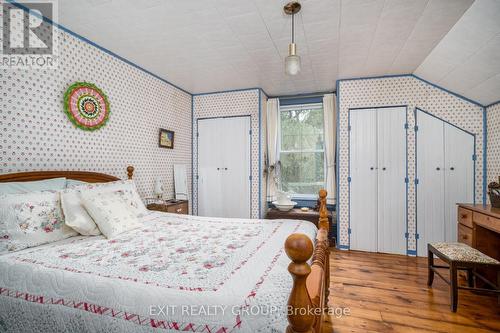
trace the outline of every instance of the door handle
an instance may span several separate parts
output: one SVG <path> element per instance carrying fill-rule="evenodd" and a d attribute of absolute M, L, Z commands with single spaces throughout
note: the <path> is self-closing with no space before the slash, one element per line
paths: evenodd
<path fill-rule="evenodd" d="M 386 169 L 386 167 L 383 167 L 382 170 L 385 171 Z"/>
<path fill-rule="evenodd" d="M 224 170 L 228 170 L 227 166 L 225 169 L 224 167 Z"/>
<path fill-rule="evenodd" d="M 436 170 L 439 171 L 440 171 L 440 167 L 436 167 Z"/>
<path fill-rule="evenodd" d="M 370 167 L 370 170 L 374 170 L 374 167 Z"/>
<path fill-rule="evenodd" d="M 217 168 L 217 170 L 220 170 L 220 168 Z"/>
<path fill-rule="evenodd" d="M 455 167 L 450 167 L 450 171 L 451 169 L 453 172 L 454 168 Z"/>

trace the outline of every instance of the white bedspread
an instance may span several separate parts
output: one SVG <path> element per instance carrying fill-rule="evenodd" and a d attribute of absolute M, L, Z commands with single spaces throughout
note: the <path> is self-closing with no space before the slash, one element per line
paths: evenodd
<path fill-rule="evenodd" d="M 144 227 L 120 235 L 112 240 L 100 236 L 88 237 L 78 236 L 62 241 L 0 256 L 0 332 L 54 331 L 88 332 L 138 332 L 155 330 L 205 332 L 284 332 L 287 324 L 285 310 L 292 283 L 287 267 L 290 261 L 283 250 L 284 241 L 290 233 L 301 232 L 314 239 L 317 229 L 311 222 L 284 220 L 255 220 L 208 218 L 153 212 L 143 219 Z"/>

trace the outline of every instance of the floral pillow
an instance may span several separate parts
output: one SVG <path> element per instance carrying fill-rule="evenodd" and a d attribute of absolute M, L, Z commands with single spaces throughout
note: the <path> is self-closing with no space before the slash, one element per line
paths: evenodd
<path fill-rule="evenodd" d="M 64 218 L 60 205 L 60 194 L 56 191 L 42 191 L 20 194 L 6 194 L 0 196 L 0 254 L 5 252 L 22 250 L 23 249 L 61 240 L 78 234 L 75 231 L 65 225 Z"/>
<path fill-rule="evenodd" d="M 135 183 L 131 180 L 121 180 L 112 182 L 104 183 L 89 183 L 79 186 L 69 187 L 73 190 L 79 191 L 81 194 L 91 195 L 108 192 L 118 192 L 127 203 L 131 211 L 135 212 L 137 217 L 142 217 L 146 215 L 148 211 L 141 199 L 137 191 Z"/>
<path fill-rule="evenodd" d="M 113 191 L 115 192 L 94 193 L 82 192 L 82 201 L 85 208 L 99 228 L 102 233 L 108 238 L 112 238 L 124 232 L 137 228 L 141 226 L 135 211 L 131 208 L 129 203 L 120 191 Z"/>

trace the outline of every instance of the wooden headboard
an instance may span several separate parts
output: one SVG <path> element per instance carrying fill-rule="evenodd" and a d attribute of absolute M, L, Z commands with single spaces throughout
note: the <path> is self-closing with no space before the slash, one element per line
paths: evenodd
<path fill-rule="evenodd" d="M 82 181 L 90 183 L 94 183 L 109 182 L 119 180 L 117 177 L 96 172 L 78 171 L 34 171 L 32 172 L 27 172 L 15 173 L 0 175 L 0 182 L 14 182 L 33 181 L 64 177 L 64 178 Z M 127 172 L 128 179 L 132 179 L 134 167 L 128 165 Z"/>

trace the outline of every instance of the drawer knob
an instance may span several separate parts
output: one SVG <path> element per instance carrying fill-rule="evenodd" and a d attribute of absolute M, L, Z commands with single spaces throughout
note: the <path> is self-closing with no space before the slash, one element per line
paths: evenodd
<path fill-rule="evenodd" d="M 461 214 L 461 218 L 463 219 L 467 218 L 467 214 Z"/>
<path fill-rule="evenodd" d="M 462 239 L 466 240 L 467 238 L 468 240 L 468 236 L 466 235 L 462 235 Z"/>

